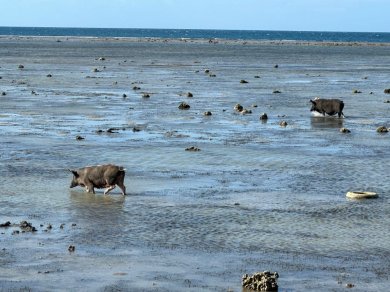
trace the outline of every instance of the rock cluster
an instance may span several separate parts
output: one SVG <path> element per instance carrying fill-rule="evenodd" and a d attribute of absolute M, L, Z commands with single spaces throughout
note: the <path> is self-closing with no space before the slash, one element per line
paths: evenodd
<path fill-rule="evenodd" d="M 277 280 L 279 276 L 277 272 L 272 273 L 268 271 L 263 271 L 265 272 L 259 272 L 255 273 L 252 275 L 245 274 L 242 278 L 242 286 L 245 288 L 250 289 L 256 291 L 277 291 L 278 289 Z"/>

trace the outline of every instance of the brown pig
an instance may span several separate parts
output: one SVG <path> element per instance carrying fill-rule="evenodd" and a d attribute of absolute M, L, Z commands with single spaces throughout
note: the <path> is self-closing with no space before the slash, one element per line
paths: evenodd
<path fill-rule="evenodd" d="M 124 184 L 125 172 L 125 168 L 111 164 L 105 165 L 88 166 L 74 170 L 70 170 L 73 174 L 73 178 L 70 185 L 70 188 L 73 188 L 77 186 L 85 187 L 86 192 L 91 192 L 95 194 L 94 188 L 106 188 L 104 194 L 106 195 L 118 185 L 122 191 L 122 195 L 126 195 L 126 188 Z"/>

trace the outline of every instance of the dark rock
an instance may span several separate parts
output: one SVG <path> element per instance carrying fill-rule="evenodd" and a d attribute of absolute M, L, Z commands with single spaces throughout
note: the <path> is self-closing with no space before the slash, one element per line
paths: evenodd
<path fill-rule="evenodd" d="M 136 90 L 140 90 L 141 88 L 137 86 L 135 86 L 131 89 Z"/>
<path fill-rule="evenodd" d="M 24 69 L 24 65 L 19 65 L 18 68 L 20 69 Z"/>
<path fill-rule="evenodd" d="M 255 75 L 254 78 L 262 78 L 258 75 Z"/>
<path fill-rule="evenodd" d="M 216 74 L 209 74 L 209 77 L 216 77 Z"/>
<path fill-rule="evenodd" d="M 47 74 L 46 77 L 51 78 L 52 76 L 52 74 Z"/>
<path fill-rule="evenodd" d="M 150 98 L 150 94 L 146 93 L 143 93 L 142 97 L 145 98 Z"/>
<path fill-rule="evenodd" d="M 206 111 L 205 113 L 204 111 L 204 116 L 211 116 L 212 114 L 212 112 L 210 111 Z"/>
<path fill-rule="evenodd" d="M 237 104 L 234 106 L 234 110 L 240 112 L 243 110 L 243 106 L 241 104 Z"/>
<path fill-rule="evenodd" d="M 278 68 L 280 66 L 277 64 L 273 66 L 275 67 L 273 68 Z"/>
<path fill-rule="evenodd" d="M 187 97 L 191 98 L 192 96 L 193 98 L 193 94 L 190 92 L 188 92 L 187 95 Z"/>
<path fill-rule="evenodd" d="M 177 107 L 182 110 L 186 110 L 190 109 L 190 105 L 184 102 L 181 102 L 179 106 Z"/>
<path fill-rule="evenodd" d="M 194 146 L 193 146 L 186 148 L 185 151 L 191 151 L 195 152 L 200 151 L 200 149 Z"/>
<path fill-rule="evenodd" d="M 379 133 L 387 133 L 389 131 L 385 126 L 381 126 L 379 127 L 375 130 Z"/>
<path fill-rule="evenodd" d="M 280 94 L 282 92 L 278 90 L 274 90 L 273 93 L 276 94 Z"/>
<path fill-rule="evenodd" d="M 118 133 L 120 129 L 118 128 L 109 128 L 107 131 L 107 133 Z"/>
<path fill-rule="evenodd" d="M 354 89 L 353 92 L 355 94 L 362 93 L 360 90 Z"/>
<path fill-rule="evenodd" d="M 10 220 L 9 222 L 8 220 L 7 222 L 0 224 L 0 227 L 9 227 L 11 224 Z"/>
<path fill-rule="evenodd" d="M 390 94 L 390 87 L 389 89 L 385 89 L 384 92 L 386 94 Z"/>
<path fill-rule="evenodd" d="M 260 116 L 260 120 L 264 121 L 268 119 L 268 117 L 266 113 L 264 113 Z"/>
<path fill-rule="evenodd" d="M 123 94 L 122 97 L 125 98 L 128 96 L 125 94 Z"/>
<path fill-rule="evenodd" d="M 84 140 L 85 138 L 79 135 L 77 135 L 76 138 L 76 140 Z"/>
<path fill-rule="evenodd" d="M 68 250 L 70 252 L 74 252 L 75 250 L 75 246 L 73 245 L 69 245 Z"/>
<path fill-rule="evenodd" d="M 2 96 L 6 96 L 6 92 L 2 91 L 1 94 Z"/>
<path fill-rule="evenodd" d="M 245 80 L 240 80 L 240 83 L 245 84 L 249 82 Z"/>

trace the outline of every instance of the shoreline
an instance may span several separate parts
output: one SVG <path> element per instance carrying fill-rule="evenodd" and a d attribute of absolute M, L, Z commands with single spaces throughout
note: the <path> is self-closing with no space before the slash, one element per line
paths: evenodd
<path fill-rule="evenodd" d="M 352 47 L 350 46 L 385 47 L 390 46 L 390 42 L 358 42 L 354 41 L 350 42 L 334 41 L 312 41 L 290 40 L 260 40 L 230 39 L 214 38 L 210 39 L 206 38 L 172 38 L 150 37 L 106 37 L 84 36 L 46 36 L 12 35 L 0 35 L 0 40 L 6 39 L 11 40 L 48 40 L 52 39 L 58 42 L 67 41 L 81 41 L 85 40 L 102 42 L 106 41 L 111 42 L 115 41 L 130 42 L 128 43 L 140 42 L 183 43 L 208 44 L 212 45 L 225 44 L 232 45 L 236 44 L 241 45 L 276 45 L 281 46 L 285 45 L 302 46 L 325 46 L 329 47 L 331 46 Z"/>

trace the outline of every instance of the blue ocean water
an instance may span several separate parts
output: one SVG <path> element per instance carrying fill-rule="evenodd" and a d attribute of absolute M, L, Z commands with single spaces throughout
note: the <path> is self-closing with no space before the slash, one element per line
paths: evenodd
<path fill-rule="evenodd" d="M 37 36 L 58 36 L 103 37 L 138 37 L 175 38 L 208 39 L 215 38 L 224 39 L 261 40 L 284 40 L 307 41 L 355 42 L 374 42 L 383 43 L 390 42 L 390 33 L 378 32 L 330 32 L 308 31 L 279 31 L 257 30 L 220 30 L 188 29 L 149 29 L 127 28 L 69 28 L 47 27 L 0 27 L 0 35 Z"/>

